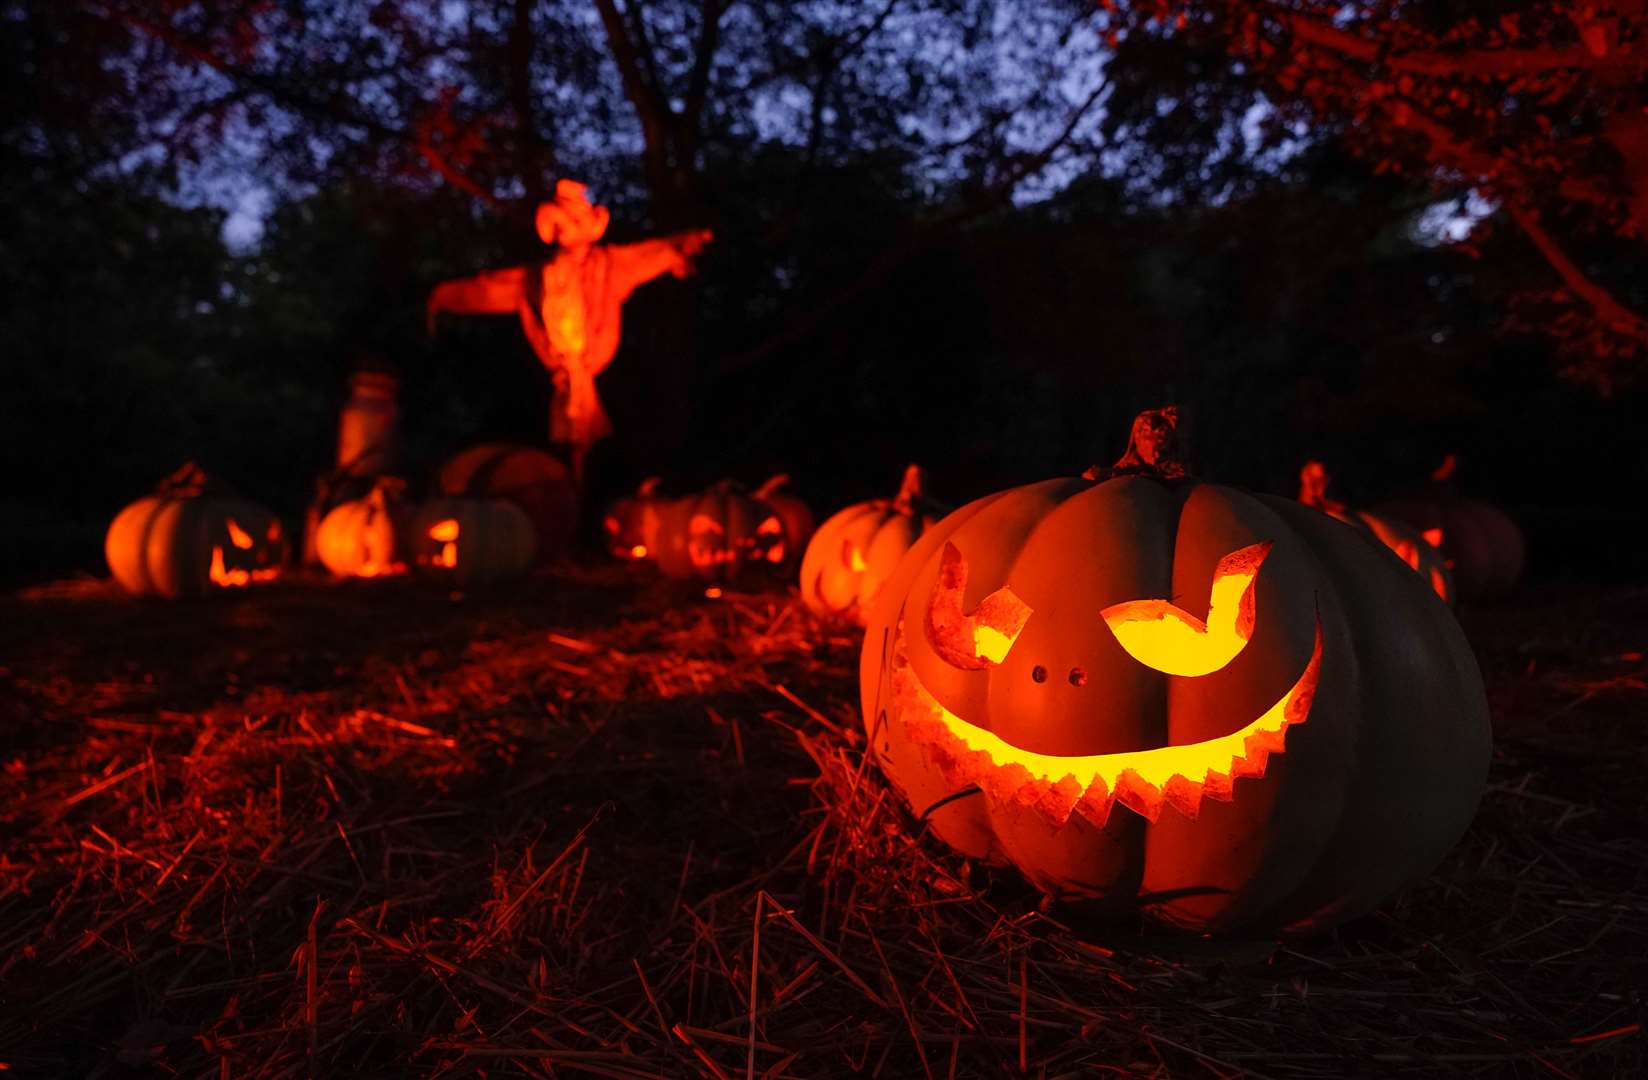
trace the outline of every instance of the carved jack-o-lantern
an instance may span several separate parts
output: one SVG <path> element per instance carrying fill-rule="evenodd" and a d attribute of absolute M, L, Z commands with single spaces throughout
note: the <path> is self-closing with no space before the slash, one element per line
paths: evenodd
<path fill-rule="evenodd" d="M 220 588 L 233 588 L 277 578 L 287 554 L 286 538 L 279 519 L 259 505 L 222 492 L 199 467 L 189 463 L 161 483 L 154 494 L 130 504 L 115 517 L 106 535 L 105 552 L 113 576 L 129 593 L 170 597 L 200 596 Z"/>
<path fill-rule="evenodd" d="M 800 570 L 800 594 L 808 608 L 821 614 L 846 613 L 859 622 L 908 549 L 948 510 L 928 500 L 923 493 L 924 472 L 912 464 L 906 470 L 898 496 L 851 505 L 823 522 L 807 546 Z"/>
<path fill-rule="evenodd" d="M 736 482 L 722 481 L 701 494 L 673 501 L 662 512 L 658 534 L 657 564 L 670 577 L 696 577 L 723 582 L 731 581 L 754 566 L 777 566 L 790 560 L 791 537 L 798 525 L 793 516 L 787 522 L 783 508 L 748 494 Z"/>
<path fill-rule="evenodd" d="M 441 467 L 437 480 L 438 491 L 444 495 L 507 500 L 521 509 L 530 519 L 535 536 L 539 561 L 548 562 L 563 553 L 576 532 L 578 516 L 577 492 L 569 470 L 558 459 L 539 449 L 505 444 L 483 444 L 461 452 Z"/>
<path fill-rule="evenodd" d="M 378 577 L 405 571 L 403 535 L 413 510 L 401 499 L 405 482 L 391 478 L 378 478 L 367 496 L 344 502 L 329 511 L 316 529 L 315 542 L 317 557 L 333 574 L 342 577 Z"/>
<path fill-rule="evenodd" d="M 409 553 L 413 563 L 420 571 L 447 579 L 462 587 L 491 583 L 519 576 L 531 567 L 536 553 L 536 540 L 531 519 L 514 503 L 500 499 L 458 498 L 435 498 L 422 505 L 407 531 Z"/>
<path fill-rule="evenodd" d="M 1526 547 L 1522 531 L 1508 514 L 1492 504 L 1459 496 L 1452 485 L 1457 459 L 1451 453 L 1433 475 L 1431 489 L 1418 497 L 1386 503 L 1374 508 L 1382 518 L 1403 521 L 1418 532 L 1439 535 L 1440 547 L 1457 584 L 1459 595 L 1468 599 L 1484 599 L 1506 594 L 1519 582 L 1525 567 Z"/>
<path fill-rule="evenodd" d="M 1325 467 L 1320 462 L 1310 461 L 1301 468 L 1299 502 L 1315 508 L 1343 522 L 1389 549 L 1428 583 L 1436 594 L 1451 605 L 1455 599 L 1452 573 L 1441 550 L 1445 534 L 1441 528 L 1414 529 L 1395 517 L 1353 510 L 1327 495 L 1331 479 Z"/>
<path fill-rule="evenodd" d="M 768 563 L 783 566 L 793 566 L 800 560 L 814 530 L 814 518 L 811 510 L 804 501 L 784 490 L 790 482 L 788 474 L 776 474 L 763 483 L 752 495 L 756 502 L 763 504 L 782 526 L 780 542 L 766 544 L 762 557 Z"/>
<path fill-rule="evenodd" d="M 657 555 L 659 544 L 658 536 L 663 510 L 669 500 L 658 495 L 659 478 L 654 477 L 643 481 L 634 494 L 616 500 L 609 508 L 603 518 L 603 531 L 608 552 L 616 558 L 637 562 Z"/>
<path fill-rule="evenodd" d="M 1415 575 L 1342 526 L 1297 502 L 1190 480 L 1175 463 L 1136 441 L 1122 468 L 1013 489 L 967 504 L 934 526 L 907 555 L 869 614 L 861 668 L 863 706 L 872 752 L 897 790 L 943 840 L 968 856 L 1010 862 L 1051 895 L 1140 906 L 1156 919 L 1203 930 L 1304 932 L 1355 916 L 1433 865 L 1466 828 L 1484 785 L 1490 744 L 1485 697 L 1470 649 L 1450 612 Z"/>

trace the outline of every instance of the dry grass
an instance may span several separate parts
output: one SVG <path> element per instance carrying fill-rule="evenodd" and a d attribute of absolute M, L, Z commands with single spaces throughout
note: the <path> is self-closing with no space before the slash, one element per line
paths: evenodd
<path fill-rule="evenodd" d="M 335 589 L 314 581 L 196 605 L 133 604 L 88 581 L 0 600 L 0 1061 L 16 1076 L 316 1077 L 321 1076 L 1098 1076 L 1648 1075 L 1641 1025 L 1648 974 L 1647 594 L 1553 589 L 1467 618 L 1485 663 L 1499 735 L 1491 791 L 1469 836 L 1433 877 L 1336 936 L 1297 944 L 1178 940 L 1129 921 L 1075 925 L 1007 875 L 963 863 L 922 838 L 860 755 L 853 634 L 819 625 L 783 596 L 735 595 L 714 602 L 609 570 L 550 575 L 504 593 L 453 599 L 404 580 Z"/>

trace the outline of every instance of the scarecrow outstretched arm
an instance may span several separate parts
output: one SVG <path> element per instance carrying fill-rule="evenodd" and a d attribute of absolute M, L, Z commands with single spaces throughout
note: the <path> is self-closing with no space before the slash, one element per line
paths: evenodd
<path fill-rule="evenodd" d="M 526 269 L 521 267 L 486 272 L 472 277 L 448 280 L 439 284 L 431 291 L 426 308 L 426 330 L 433 335 L 438 315 L 444 312 L 463 314 L 510 314 L 515 312 L 524 287 Z"/>
<path fill-rule="evenodd" d="M 693 272 L 692 260 L 713 238 L 713 231 L 705 229 L 684 232 L 665 237 L 609 247 L 613 263 L 615 280 L 623 295 L 627 296 L 633 289 L 667 272 L 678 278 L 684 278 Z"/>

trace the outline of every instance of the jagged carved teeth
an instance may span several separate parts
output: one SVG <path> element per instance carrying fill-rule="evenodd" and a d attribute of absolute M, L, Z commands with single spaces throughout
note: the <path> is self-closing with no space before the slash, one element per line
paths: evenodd
<path fill-rule="evenodd" d="M 1074 812 L 1102 828 L 1117 801 L 1154 823 L 1166 804 L 1195 820 L 1204 796 L 1230 802 L 1239 777 L 1264 777 L 1270 755 L 1284 753 L 1287 729 L 1308 719 L 1319 675 L 1323 640 L 1318 622 L 1312 655 L 1298 679 L 1269 710 L 1230 734 L 1196 743 L 1117 753 L 1080 756 L 1047 755 L 1024 750 L 948 711 L 925 689 L 902 653 L 902 630 L 894 658 L 893 691 L 910 738 L 925 746 L 947 781 L 959 788 L 976 785 L 990 798 L 1034 808 L 1055 825 L 1063 826 Z"/>

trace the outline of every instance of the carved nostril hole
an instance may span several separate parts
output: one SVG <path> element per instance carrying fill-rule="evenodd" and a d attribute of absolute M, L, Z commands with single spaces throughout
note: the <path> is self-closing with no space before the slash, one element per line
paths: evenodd
<path fill-rule="evenodd" d="M 1087 681 L 1087 675 L 1081 667 L 1071 668 L 1068 678 L 1071 685 L 1079 687 L 1085 685 Z"/>
<path fill-rule="evenodd" d="M 1037 683 L 1041 683 L 1045 682 L 1048 676 L 1047 669 L 1041 665 L 1036 665 L 1031 672 L 1032 679 Z"/>

